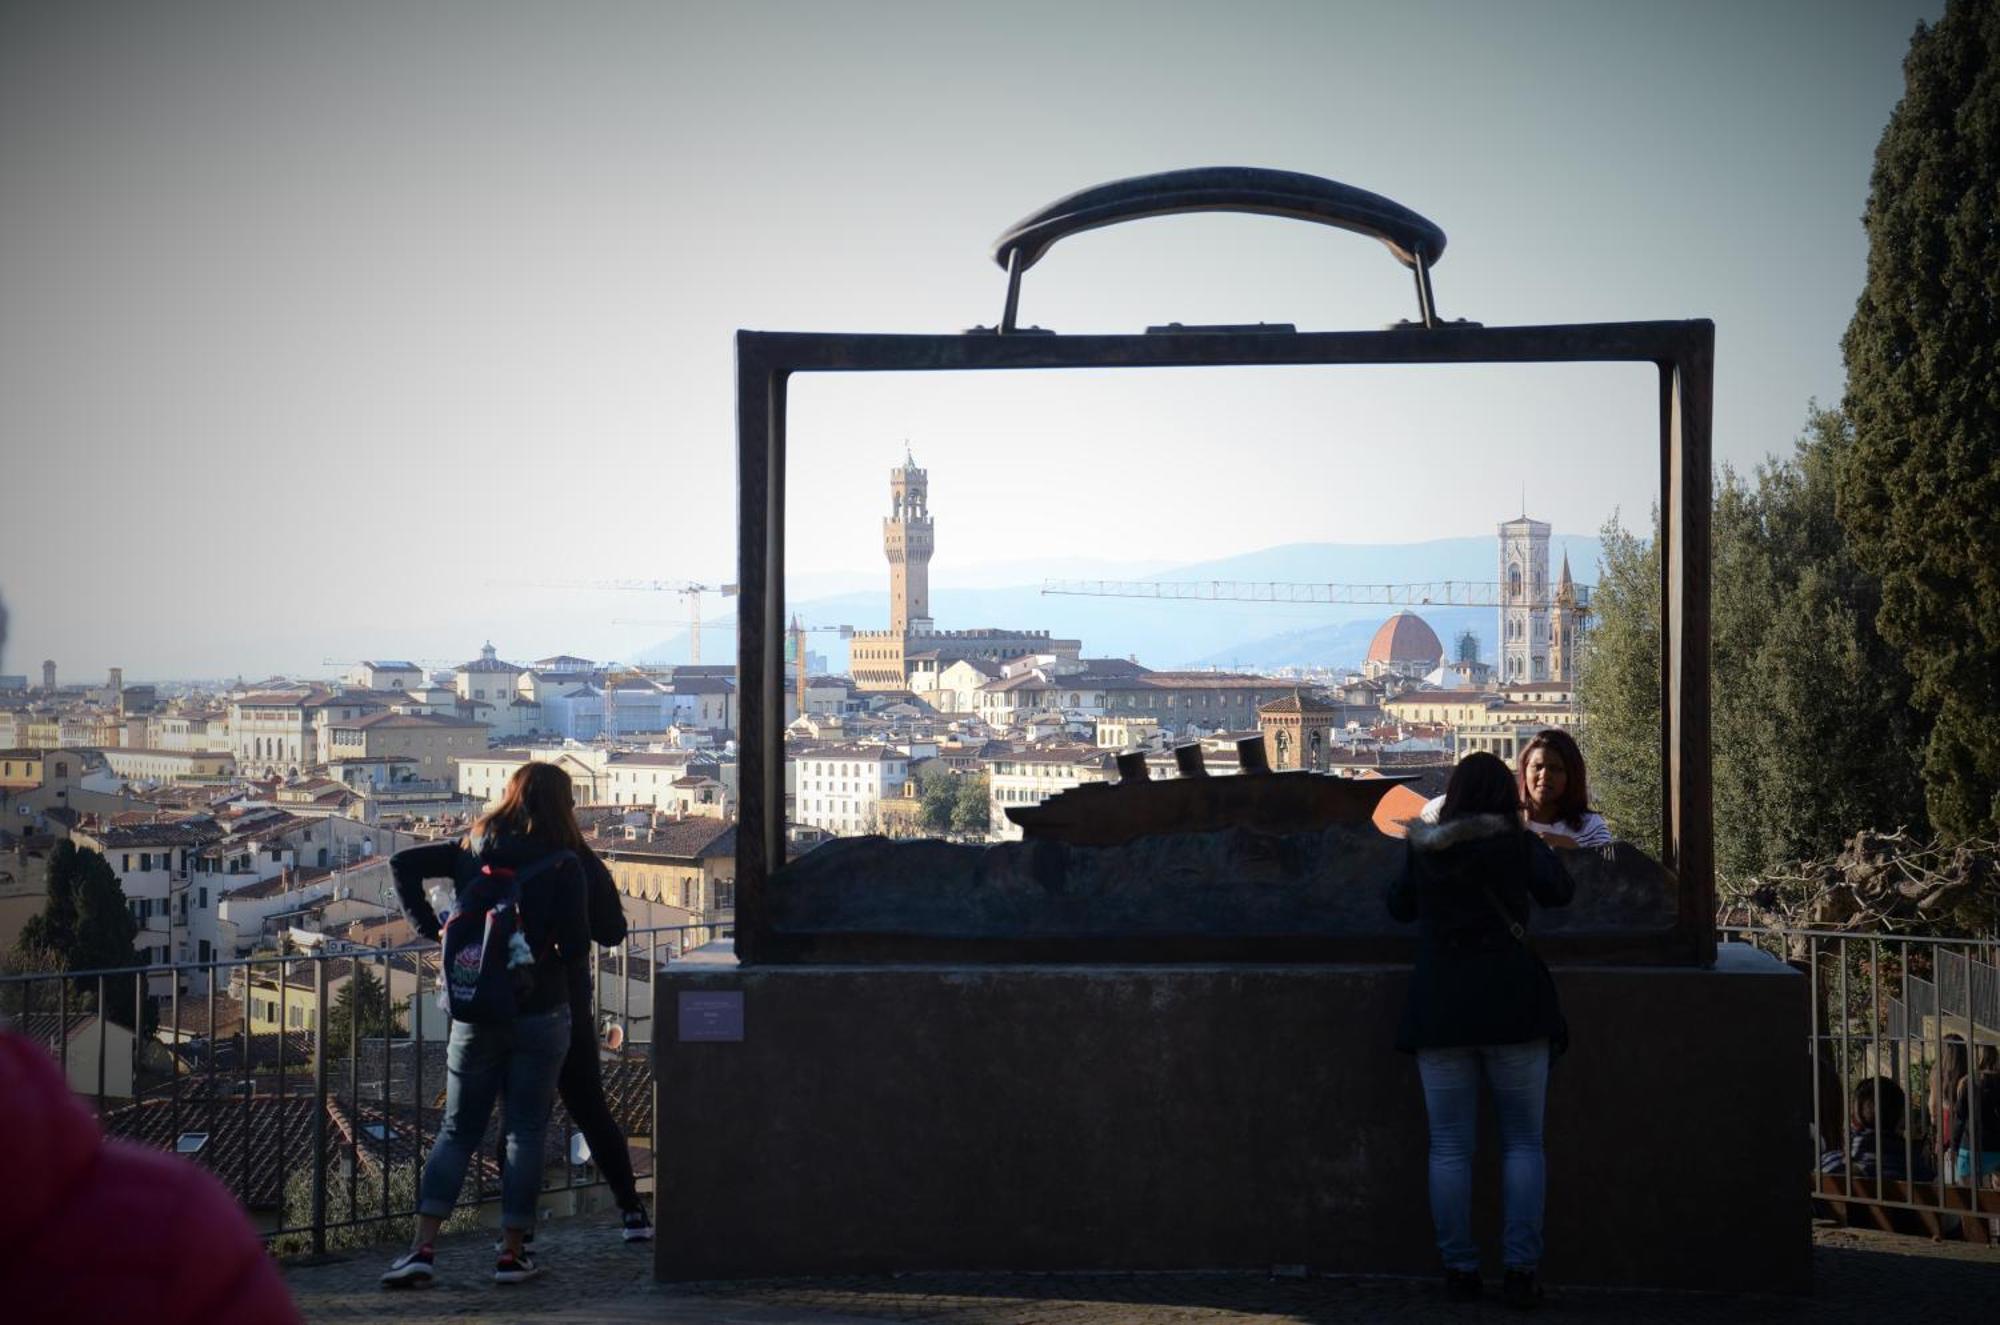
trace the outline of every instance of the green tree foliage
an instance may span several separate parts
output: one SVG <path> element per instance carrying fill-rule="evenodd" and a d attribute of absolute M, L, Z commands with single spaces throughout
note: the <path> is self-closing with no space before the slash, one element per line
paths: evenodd
<path fill-rule="evenodd" d="M 1615 514 L 1601 530 L 1602 561 L 1592 599 L 1593 620 L 1579 659 L 1576 696 L 1585 721 L 1579 735 L 1588 770 L 1591 799 L 1617 835 L 1657 855 L 1661 851 L 1660 632 L 1660 574 L 1657 537 L 1643 538 L 1625 529 Z"/>
<path fill-rule="evenodd" d="M 1878 626 L 1915 678 L 1914 700 L 1932 720 L 1922 771 L 1931 819 L 1948 836 L 1993 836 L 2000 832 L 2000 7 L 1987 0 L 1950 0 L 1939 23 L 1919 26 L 1905 62 L 1906 90 L 1878 145 L 1864 221 L 1869 238 L 1868 278 L 1843 343 L 1854 441 L 1838 465 L 1839 514 L 1862 564 L 1882 581 Z"/>
<path fill-rule="evenodd" d="M 1855 441 L 1840 413 L 1814 409 L 1791 459 L 1766 462 L 1749 480 L 1725 468 L 1718 479 L 1712 521 L 1711 710 L 1717 869 L 1724 878 L 1743 878 L 1791 861 L 1834 854 L 1859 829 L 1925 826 L 1918 770 L 1923 733 L 1905 672 L 1874 626 L 1880 583 L 1858 565 L 1835 516 L 1835 473 Z M 1593 604 L 1597 619 L 1583 655 L 1579 685 L 1593 796 L 1621 835 L 1655 850 L 1660 812 L 1659 566 L 1656 517 L 1654 537 L 1642 540 L 1613 522 L 1604 531 L 1605 563 Z"/>
<path fill-rule="evenodd" d="M 327 1170 L 325 1206 L 327 1223 L 346 1226 L 327 1228 L 324 1242 L 329 1251 L 359 1250 L 407 1238 L 415 1218 L 421 1174 L 421 1163 L 400 1163 L 390 1166 L 386 1188 L 380 1168 L 366 1164 L 352 1170 L 343 1151 L 337 1151 Z M 270 1240 L 271 1251 L 278 1256 L 304 1255 L 312 1250 L 311 1227 L 313 1219 L 312 1174 L 310 1165 L 303 1165 L 287 1175 L 283 1198 L 283 1226 L 302 1231 L 280 1234 Z M 455 1209 L 442 1226 L 446 1233 L 467 1232 L 481 1227 L 481 1208 L 474 1202 Z"/>
<path fill-rule="evenodd" d="M 357 1022 L 361 1039 L 402 1035 L 405 1030 L 401 1009 L 392 1006 L 384 984 L 367 965 L 357 964 L 353 978 L 343 983 L 326 1017 L 324 1029 L 327 1051 L 335 1057 L 346 1055 Z"/>
<path fill-rule="evenodd" d="M 57 986 L 60 982 L 52 979 L 0 983 L 0 1015 L 17 1018 L 36 1012 L 53 1012 L 60 1006 L 61 996 Z M 62 959 L 49 949 L 30 947 L 23 941 L 10 953 L 0 955 L 0 975 L 55 975 L 63 971 Z M 40 917 L 30 917 L 31 923 Z"/>
<path fill-rule="evenodd" d="M 18 945 L 23 953 L 44 953 L 49 964 L 71 971 L 118 969 L 140 964 L 132 942 L 140 931 L 115 872 L 100 853 L 63 840 L 52 850 L 47 867 L 48 895 L 42 912 L 25 922 Z M 108 1015 L 121 1024 L 131 1025 L 135 993 L 132 977 L 112 977 L 103 982 Z M 86 1002 L 96 996 L 97 978 L 84 976 L 73 985 Z"/>
<path fill-rule="evenodd" d="M 117 876 L 103 856 L 92 849 L 75 851 L 76 868 L 74 894 L 76 920 L 73 945 L 67 953 L 70 969 L 112 968 L 136 964 L 137 958 L 133 945 L 140 929 Z"/>
<path fill-rule="evenodd" d="M 946 836 L 951 831 L 953 814 L 958 794 L 958 777 L 942 767 L 933 765 L 924 769 L 919 776 L 918 786 L 921 821 L 926 830 L 940 837 Z"/>
<path fill-rule="evenodd" d="M 950 815 L 950 826 L 955 833 L 968 836 L 984 836 L 990 825 L 988 777 L 981 775 L 960 777 Z"/>
<path fill-rule="evenodd" d="M 77 877 L 76 846 L 65 838 L 55 845 L 46 868 L 45 878 L 47 892 L 43 911 L 25 921 L 18 942 L 23 951 L 38 951 L 56 954 L 64 962 L 76 941 L 77 915 L 75 894 Z"/>

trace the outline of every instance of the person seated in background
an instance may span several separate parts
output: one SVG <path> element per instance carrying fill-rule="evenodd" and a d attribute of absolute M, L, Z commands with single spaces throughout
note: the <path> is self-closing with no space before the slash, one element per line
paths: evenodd
<path fill-rule="evenodd" d="M 1538 733 L 1521 752 L 1517 774 L 1526 826 L 1550 846 L 1559 849 L 1609 847 L 1613 839 L 1603 817 L 1588 807 L 1587 775 L 1584 759 L 1574 739 L 1561 729 L 1549 728 Z"/>
<path fill-rule="evenodd" d="M 1904 1131 L 1906 1104 L 1904 1092 L 1892 1078 L 1878 1077 L 1860 1080 L 1853 1091 L 1850 1133 L 1846 1150 L 1830 1150 L 1821 1156 L 1819 1171 L 1825 1174 L 1850 1174 L 1856 1178 L 1931 1181 L 1935 1171 L 1923 1149 L 1909 1144 Z"/>
<path fill-rule="evenodd" d="M 2000 1047 L 1982 1043 L 1976 1050 L 1976 1070 L 1961 1076 L 1953 1090 L 1950 1105 L 1950 1129 L 1944 1149 L 1951 1166 L 1951 1175 L 1956 1184 L 1974 1184 L 1975 1176 L 1989 1178 L 2000 1173 Z M 1976 1163 L 1972 1147 L 1976 1115 L 1978 1152 Z"/>

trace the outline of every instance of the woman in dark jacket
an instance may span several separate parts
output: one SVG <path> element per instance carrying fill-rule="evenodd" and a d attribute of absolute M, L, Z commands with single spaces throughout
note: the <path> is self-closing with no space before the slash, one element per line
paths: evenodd
<path fill-rule="evenodd" d="M 1430 1127 L 1429 1196 L 1449 1294 L 1463 1299 L 1480 1293 L 1479 1252 L 1471 1233 L 1471 1172 L 1482 1074 L 1494 1096 L 1503 1152 L 1505 1296 L 1510 1305 L 1532 1306 L 1540 1295 L 1535 1276 L 1541 1256 L 1545 1176 L 1541 1126 L 1549 1061 L 1567 1040 L 1553 982 L 1524 941 L 1530 900 L 1549 907 L 1568 903 L 1574 886 L 1553 852 L 1524 828 L 1515 779 L 1501 759 L 1483 752 L 1466 756 L 1451 776 L 1437 825 L 1414 823 L 1409 828 L 1405 869 L 1389 891 L 1389 908 L 1397 919 L 1419 923 L 1419 947 L 1396 1047 L 1417 1057 Z"/>
<path fill-rule="evenodd" d="M 590 1153 L 622 1212 L 621 1237 L 627 1242 L 652 1239 L 653 1226 L 638 1193 L 625 1137 L 607 1101 L 600 1064 L 597 1032 L 594 1024 L 590 966 L 586 960 L 569 964 L 571 1030 L 570 1045 L 558 1078 L 558 1091 L 563 1104 L 588 1143 Z M 590 937 L 598 944 L 610 948 L 624 942 L 629 928 L 611 871 L 586 845 L 578 854 L 584 869 Z"/>
<path fill-rule="evenodd" d="M 504 1093 L 503 1123 L 508 1160 L 502 1183 L 502 1224 L 505 1240 L 493 1276 L 498 1283 L 516 1283 L 541 1273 L 523 1241 L 535 1222 L 543 1165 L 543 1140 L 571 1033 L 571 965 L 589 962 L 590 935 L 582 854 L 588 852 L 576 823 L 571 782 L 566 772 L 547 763 L 528 763 L 514 773 L 497 807 L 478 821 L 466 843 L 444 842 L 404 850 L 391 859 L 391 873 L 406 913 L 419 933 L 436 940 L 443 927 L 422 891 L 426 879 L 449 878 L 461 900 L 475 881 L 513 873 L 518 884 L 520 920 L 531 959 L 525 981 L 517 983 L 512 1021 L 475 1023 L 454 1019 L 448 1045 L 445 1115 L 419 1182 L 418 1225 L 411 1249 L 381 1277 L 387 1286 L 425 1284 L 434 1277 L 433 1243 L 444 1218 L 451 1213 L 497 1097 Z"/>

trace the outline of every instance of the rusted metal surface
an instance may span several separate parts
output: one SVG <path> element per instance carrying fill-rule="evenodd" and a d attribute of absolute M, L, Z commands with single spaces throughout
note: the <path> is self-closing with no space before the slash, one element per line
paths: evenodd
<path fill-rule="evenodd" d="M 1365 823 L 1342 822 L 1314 831 L 1268 833 L 1241 826 L 1150 834 L 1108 846 L 1041 839 L 986 845 L 863 837 L 835 839 L 783 867 L 771 891 L 762 962 L 850 963 L 924 961 L 1002 964 L 1025 961 L 1281 963 L 1314 960 L 1397 962 L 1413 958 L 1417 936 L 1389 914 L 1383 896 L 1404 865 L 1405 844 Z M 1537 948 L 1550 962 L 1687 965 L 1673 878 L 1639 849 L 1623 844 L 1611 850 L 1564 853 L 1578 892 L 1571 906 L 1536 912 L 1531 925 Z"/>
<path fill-rule="evenodd" d="M 1708 627 L 1708 461 L 1714 324 L 1700 320 L 1514 327 L 1442 326 L 1436 329 L 1256 335 L 1094 336 L 889 335 L 739 332 L 740 681 L 744 694 L 764 701 L 744 704 L 742 810 L 737 883 L 738 951 L 744 961 L 799 960 L 800 948 L 772 931 L 765 905 L 772 870 L 783 858 L 781 714 L 784 538 L 783 534 L 784 387 L 794 373 L 1296 365 L 1605 362 L 1651 362 L 1661 369 L 1664 574 L 1663 744 L 1668 788 L 1663 838 L 1682 889 L 1674 940 L 1685 962 L 1713 961 L 1713 859 L 1709 794 Z M 1178 960 L 1198 946 L 1154 938 L 1116 944 L 1124 960 Z M 1604 937 L 1588 943 L 1605 959 L 1654 949 L 1656 943 Z M 1048 957 L 1050 944 L 1024 941 L 1011 950 L 1018 961 Z M 941 960 L 966 946 L 959 938 L 939 934 L 931 950 Z M 975 947 L 988 956 L 1006 956 L 1005 942 L 981 940 Z M 924 948 L 914 938 L 896 945 L 900 957 Z"/>
<path fill-rule="evenodd" d="M 1184 746 L 1175 752 L 1192 751 L 1196 772 L 1183 767 L 1179 778 L 1138 783 L 1088 783 L 1059 793 L 1036 805 L 1006 808 L 1007 817 L 1022 828 L 1024 839 L 1060 841 L 1074 845 L 1109 846 L 1164 832 L 1216 832 L 1238 827 L 1274 835 L 1317 831 L 1338 823 L 1370 825 L 1376 806 L 1391 787 L 1414 778 L 1345 778 L 1307 772 L 1244 772 L 1230 777 L 1209 777 L 1199 766 L 1200 746 Z"/>
<path fill-rule="evenodd" d="M 1437 320 L 1429 270 L 1445 252 L 1446 234 L 1438 225 L 1391 199 L 1341 183 L 1301 173 L 1250 167 L 1206 167 L 1157 173 L 1108 182 L 1063 197 L 1009 228 L 994 245 L 993 259 L 1008 275 L 1007 295 L 998 331 L 1004 335 L 1019 334 L 1017 320 L 1022 276 L 1056 242 L 1071 234 L 1133 220 L 1183 213 L 1224 211 L 1278 216 L 1337 227 L 1377 239 L 1414 275 L 1421 325 L 1433 328 Z"/>
<path fill-rule="evenodd" d="M 783 701 L 785 398 L 790 377 L 802 373 L 1292 366 L 1637 362 L 1659 369 L 1663 635 L 1662 712 L 1665 862 L 1681 885 L 1672 940 L 1681 961 L 1710 964 L 1715 957 L 1708 697 L 1710 452 L 1714 327 L 1707 319 L 1508 327 L 1436 323 L 1426 287 L 1421 292 L 1428 325 L 1405 324 L 1383 331 L 1251 332 L 1189 328 L 1170 335 L 942 334 L 920 335 L 739 332 L 737 336 L 739 457 L 739 679 L 743 702 L 741 812 L 746 831 L 738 834 L 737 951 L 745 962 L 800 960 L 801 945 L 776 932 L 768 906 L 772 875 L 784 859 L 782 715 Z M 1034 216 L 995 255 L 1018 279 L 1036 237 L 1042 246 L 1082 225 L 1033 227 Z M 1156 934 L 1115 943 L 1125 960 L 1177 960 L 1199 945 Z M 1035 960 L 1049 945 L 983 935 L 973 945 L 987 959 Z M 897 953 L 948 958 L 964 945 L 965 935 L 936 934 L 899 939 Z M 1655 937 L 1605 935 L 1590 942 L 1605 954 L 1658 952 Z M 1422 242 L 1404 245 L 1421 284 L 1427 265 Z M 1016 278 L 1004 321 L 1011 324 L 1019 292 Z"/>

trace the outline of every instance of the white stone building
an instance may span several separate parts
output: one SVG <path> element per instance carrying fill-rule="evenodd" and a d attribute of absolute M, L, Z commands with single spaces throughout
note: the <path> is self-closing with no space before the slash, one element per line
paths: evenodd
<path fill-rule="evenodd" d="M 834 745 L 803 751 L 787 762 L 795 763 L 792 819 L 797 823 L 823 828 L 837 835 L 852 836 L 881 831 L 881 805 L 884 799 L 898 797 L 907 778 L 911 758 L 901 751 L 881 746 Z"/>
<path fill-rule="evenodd" d="M 1023 832 L 1004 815 L 1007 808 L 1034 805 L 1061 791 L 1090 782 L 1116 781 L 1116 757 L 1108 751 L 1084 746 L 1067 746 L 1011 752 L 997 755 L 988 764 L 989 822 L 988 841 L 1019 841 Z"/>
<path fill-rule="evenodd" d="M 343 678 L 347 684 L 359 689 L 407 692 L 423 686 L 426 679 L 423 671 L 417 664 L 404 660 L 364 660 L 354 665 Z"/>

